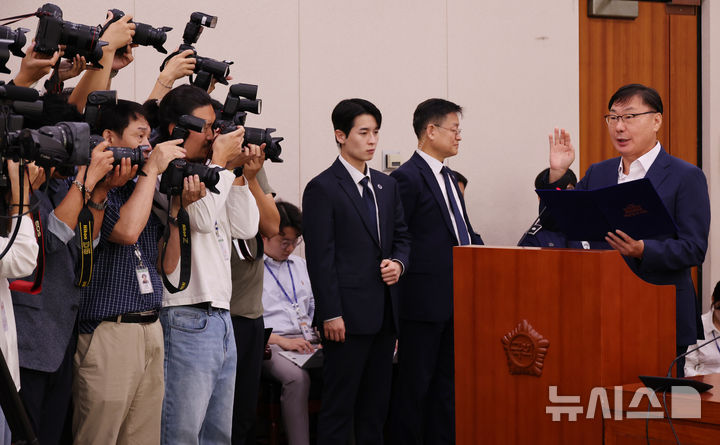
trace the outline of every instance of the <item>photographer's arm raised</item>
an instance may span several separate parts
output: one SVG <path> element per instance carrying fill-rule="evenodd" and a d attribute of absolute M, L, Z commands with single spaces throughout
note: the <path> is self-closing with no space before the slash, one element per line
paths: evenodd
<path fill-rule="evenodd" d="M 91 160 L 89 167 L 83 166 L 78 167 L 77 181 L 85 186 L 87 193 L 93 191 L 98 183 L 106 174 L 112 170 L 113 158 L 113 153 L 105 150 L 108 145 L 107 141 L 97 145 L 93 150 Z M 73 230 L 78 224 L 78 216 L 84 205 L 84 197 L 79 188 L 72 186 L 68 191 L 65 197 L 57 206 L 53 212 L 56 218 Z M 102 220 L 97 217 L 94 212 L 95 220 L 93 235 L 94 240 L 99 234 Z"/>
<path fill-rule="evenodd" d="M 20 69 L 17 75 L 13 80 L 14 85 L 25 87 L 31 87 L 39 80 L 48 74 L 56 63 L 59 57 L 62 57 L 62 49 L 56 52 L 49 58 L 40 53 L 34 52 L 35 42 L 33 41 L 26 51 L 26 56 L 22 59 Z"/>
<path fill-rule="evenodd" d="M 68 103 L 75 106 L 81 114 L 83 111 L 89 94 L 94 91 L 107 89 L 109 86 L 110 76 L 113 65 L 116 50 L 123 47 L 127 47 L 131 43 L 135 30 L 135 23 L 127 23 L 132 19 L 132 15 L 125 15 L 117 21 L 108 26 L 101 38 L 101 40 L 109 42 L 107 46 L 102 47 L 103 55 L 100 62 L 103 68 L 96 70 L 87 70 L 76 86 L 68 99 Z M 112 15 L 109 13 L 108 21 Z M 126 53 L 123 57 L 128 57 Z"/>
<path fill-rule="evenodd" d="M 265 194 L 257 178 L 257 174 L 263 166 L 265 159 L 264 151 L 265 143 L 259 147 L 251 145 L 251 148 L 256 147 L 260 155 L 247 161 L 244 166 L 244 175 L 247 181 L 250 191 L 255 199 L 259 212 L 259 230 L 261 234 L 267 238 L 271 238 L 279 233 L 280 216 L 272 194 Z"/>
<path fill-rule="evenodd" d="M 173 159 L 185 157 L 185 149 L 178 145 L 183 141 L 179 139 L 161 143 L 155 146 L 143 168 L 144 176 L 139 176 L 134 190 L 128 201 L 119 209 L 119 218 L 108 239 L 112 242 L 125 245 L 134 244 L 145 227 L 149 218 L 158 177 Z"/>
<path fill-rule="evenodd" d="M 219 180 L 216 186 L 220 193 L 209 193 L 203 198 L 186 207 L 190 217 L 191 229 L 196 232 L 209 233 L 214 231 L 218 213 L 218 209 L 222 209 L 230 193 L 231 188 L 236 179 L 231 171 L 223 170 L 219 172 Z M 233 159 L 241 152 L 244 132 L 244 128 L 240 127 L 231 133 L 217 135 L 212 145 L 212 164 L 222 167 L 228 168 L 228 160 Z"/>
<path fill-rule="evenodd" d="M 189 76 L 193 74 L 196 61 L 195 57 L 188 57 L 193 54 L 193 50 L 186 50 L 170 58 L 160 74 L 147 100 L 155 99 L 159 101 L 172 89 L 175 81 L 183 77 Z"/>

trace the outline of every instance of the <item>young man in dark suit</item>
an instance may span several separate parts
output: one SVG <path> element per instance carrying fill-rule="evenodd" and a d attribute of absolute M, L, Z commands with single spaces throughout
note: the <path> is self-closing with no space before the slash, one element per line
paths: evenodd
<path fill-rule="evenodd" d="M 704 334 L 690 268 L 703 264 L 707 249 L 710 223 L 710 205 L 706 178 L 701 169 L 667 153 L 656 137 L 663 120 L 663 102 L 657 91 L 641 84 L 629 84 L 619 88 L 610 99 L 605 117 L 612 144 L 620 156 L 591 165 L 576 187 L 580 190 L 595 189 L 644 178 L 649 179 L 674 220 L 678 230 L 676 236 L 651 239 L 636 240 L 619 230 L 609 232 L 604 242 L 591 242 L 591 248 L 618 250 L 635 273 L 649 283 L 676 285 L 676 347 L 678 356 Z M 550 168 L 547 187 L 554 187 L 575 159 L 575 153 L 568 132 L 556 129 L 554 135 L 550 135 Z M 685 358 L 677 362 L 677 376 L 683 377 Z"/>
<path fill-rule="evenodd" d="M 411 158 L 390 175 L 398 181 L 411 240 L 411 269 L 400 284 L 400 335 L 398 345 L 398 385 L 393 406 L 393 444 L 439 444 L 454 443 L 454 351 L 453 320 L 453 246 L 483 243 L 481 237 L 474 232 L 468 218 L 463 197 L 459 190 L 453 172 L 442 164 L 447 158 L 457 155 L 461 138 L 460 119 L 462 107 L 443 99 L 428 99 L 416 107 L 413 120 L 413 127 L 418 139 L 418 148 Z"/>
<path fill-rule="evenodd" d="M 376 149 L 382 113 L 371 103 L 362 99 L 346 99 L 337 104 L 332 114 L 336 142 L 340 149 L 340 156 L 329 168 L 311 180 L 305 188 L 303 199 L 307 266 L 316 302 L 315 324 L 319 327 L 323 338 L 324 355 L 322 408 L 318 420 L 318 445 L 347 443 L 354 419 L 355 444 L 381 444 L 383 440 L 383 425 L 388 411 L 393 353 L 397 329 L 398 291 L 396 284 L 408 263 L 409 243 L 398 186 L 395 180 L 367 166 L 366 162 L 372 159 Z"/>

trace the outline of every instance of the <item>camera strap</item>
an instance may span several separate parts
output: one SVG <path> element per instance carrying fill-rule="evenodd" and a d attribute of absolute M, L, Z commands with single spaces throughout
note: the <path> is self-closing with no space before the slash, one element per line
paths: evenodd
<path fill-rule="evenodd" d="M 94 217 L 87 205 L 86 192 L 83 184 L 82 191 L 83 207 L 78 216 L 78 223 L 80 239 L 79 254 L 79 258 L 75 267 L 76 287 L 87 287 L 90 283 L 92 274 L 93 262 L 93 245 Z M 85 176 L 83 183 L 87 180 Z M 84 175 L 87 176 L 87 169 Z"/>
<path fill-rule="evenodd" d="M 167 290 L 171 293 L 176 293 L 187 288 L 190 279 L 191 267 L 191 241 L 190 234 L 189 215 L 182 204 L 182 197 L 181 200 L 181 205 L 176 219 L 179 232 L 180 254 L 180 273 L 178 286 L 176 287 L 170 282 L 164 270 L 164 260 L 168 241 L 170 237 L 170 226 L 172 219 L 170 215 L 170 209 L 172 205 L 172 196 L 168 194 L 167 218 L 164 232 L 161 253 L 160 271 L 163 282 Z"/>
<path fill-rule="evenodd" d="M 35 277 L 33 281 L 19 280 L 15 280 L 9 284 L 9 289 L 20 292 L 32 294 L 38 294 L 42 289 L 42 283 L 45 265 L 45 256 L 44 235 L 39 212 L 38 198 L 32 192 L 32 187 L 30 187 L 31 198 L 30 199 L 30 208 L 33 209 L 30 213 L 33 223 L 35 237 L 39 248 L 38 251 L 35 273 Z"/>
<path fill-rule="evenodd" d="M 10 20 L 8 22 L 2 23 L 2 26 L 7 26 L 13 24 L 26 18 L 36 16 L 40 17 L 44 13 L 32 12 L 33 13 L 24 14 L 0 19 L 0 21 Z"/>
<path fill-rule="evenodd" d="M 93 258 L 93 240 L 94 218 L 86 203 L 78 215 L 78 224 L 80 235 L 79 259 L 76 265 L 75 271 L 76 277 L 76 281 L 75 285 L 78 287 L 85 287 L 89 285 L 92 276 Z"/>
<path fill-rule="evenodd" d="M 38 247 L 37 263 L 35 273 L 35 277 L 33 281 L 19 280 L 12 281 L 9 285 L 10 290 L 32 294 L 38 294 L 42 289 L 42 283 L 45 265 L 45 255 L 44 234 L 38 209 L 37 208 L 29 214 L 33 221 L 34 232 Z M 32 207 L 33 201 L 37 201 L 36 197 L 32 195 L 30 203 Z"/>

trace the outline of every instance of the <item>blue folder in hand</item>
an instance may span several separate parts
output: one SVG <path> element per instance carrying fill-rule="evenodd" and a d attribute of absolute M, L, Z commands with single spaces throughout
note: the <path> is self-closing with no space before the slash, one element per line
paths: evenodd
<path fill-rule="evenodd" d="M 674 237 L 677 232 L 677 227 L 649 179 L 643 179 L 594 190 L 536 190 L 556 224 L 559 229 L 571 240 L 603 241 L 607 233 L 619 229 L 637 240 L 644 239 Z"/>

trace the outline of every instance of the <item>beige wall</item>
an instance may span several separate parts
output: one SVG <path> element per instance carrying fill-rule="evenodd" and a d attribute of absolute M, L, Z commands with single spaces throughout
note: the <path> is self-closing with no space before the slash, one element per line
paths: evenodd
<path fill-rule="evenodd" d="M 707 177 L 710 191 L 712 217 L 710 236 L 710 243 L 703 271 L 703 309 L 707 310 L 710 304 L 712 291 L 716 282 L 720 279 L 720 217 L 720 156 L 720 81 L 720 29 L 718 25 L 720 21 L 720 4 L 709 0 L 703 0 L 702 5 L 702 41 L 702 147 L 703 169 Z M 710 23 L 716 24 L 711 28 Z"/>
<path fill-rule="evenodd" d="M 169 34 L 167 48 L 179 43 L 190 11 L 198 10 L 219 16 L 217 28 L 205 30 L 196 47 L 202 56 L 235 60 L 230 72 L 236 81 L 258 83 L 263 101 L 263 115 L 250 117 L 247 125 L 276 127 L 285 140 L 283 144 L 285 163 L 267 166 L 269 177 L 282 199 L 298 203 L 306 181 L 327 167 L 337 155 L 329 116 L 333 106 L 344 97 L 364 97 L 376 103 L 383 113 L 380 150 L 371 166 L 381 168 L 381 152 L 399 152 L 405 160 L 416 146 L 411 124 L 414 107 L 428 97 L 445 97 L 465 107 L 461 153 L 449 163 L 469 178 L 468 205 L 473 224 L 489 244 L 514 245 L 537 213 L 537 200 L 532 190 L 533 177 L 547 164 L 547 134 L 554 125 L 566 126 L 577 136 L 578 118 L 578 0 L 493 2 L 473 0 L 370 0 L 358 2 L 332 0 L 216 1 L 196 2 L 185 0 L 170 3 L 132 0 L 57 1 L 67 20 L 88 24 L 101 23 L 106 7 L 115 7 L 134 14 L 139 22 L 175 27 Z M 163 56 L 150 48 L 142 47 L 135 50 L 135 63 L 118 75 L 113 84 L 122 97 L 143 101 L 154 82 Z M 12 0 L 1 8 L 4 16 L 20 14 L 41 5 Z M 34 34 L 37 18 L 20 23 Z M 212 96 L 223 101 L 228 89 L 221 86 Z M 10 67 L 18 67 L 19 60 L 14 57 Z"/>

